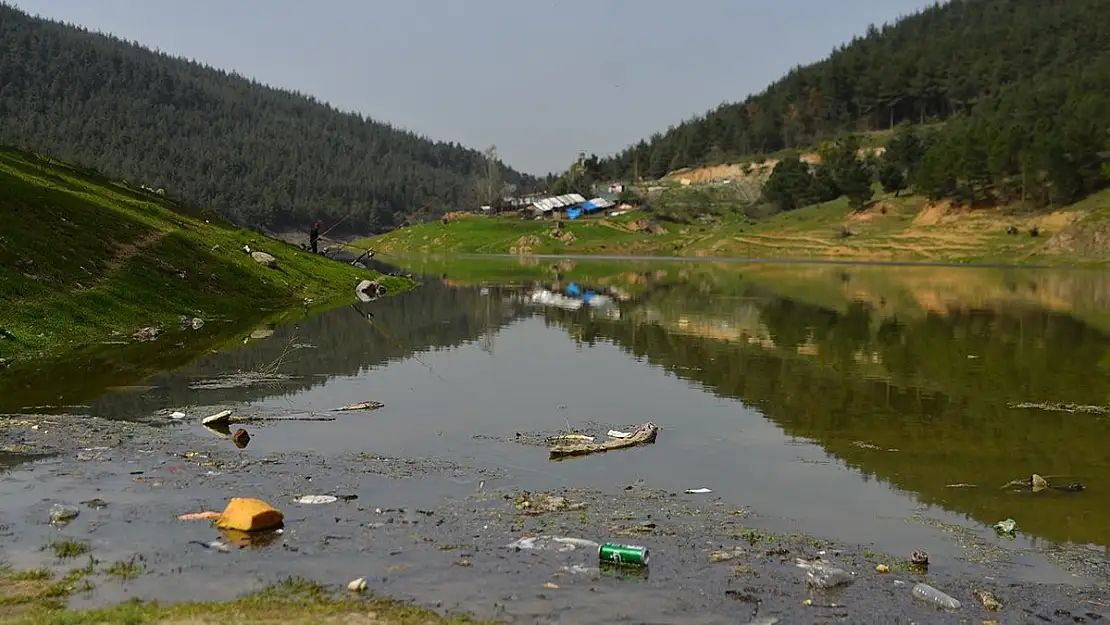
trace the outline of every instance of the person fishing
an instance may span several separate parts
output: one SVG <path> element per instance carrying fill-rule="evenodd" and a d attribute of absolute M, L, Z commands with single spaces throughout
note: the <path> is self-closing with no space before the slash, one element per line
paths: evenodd
<path fill-rule="evenodd" d="M 311 250 L 315 255 L 317 252 L 319 233 L 319 229 L 322 222 L 316 221 L 314 226 L 310 233 L 310 244 Z"/>

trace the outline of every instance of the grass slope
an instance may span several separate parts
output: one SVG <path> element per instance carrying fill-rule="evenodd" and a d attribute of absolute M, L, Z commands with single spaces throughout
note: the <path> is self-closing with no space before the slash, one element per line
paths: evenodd
<path fill-rule="evenodd" d="M 357 281 L 369 272 L 309 254 L 289 245 L 186 212 L 167 199 L 48 158 L 12 149 L 0 149 L 0 327 L 15 336 L 0 341 L 0 357 L 8 358 L 61 353 L 116 334 L 128 338 L 136 328 L 155 324 L 169 330 L 179 326 L 179 316 L 199 317 L 207 322 L 260 318 L 310 299 L 318 302 L 337 296 L 350 296 Z M 277 257 L 276 270 L 256 263 L 243 250 L 244 244 Z M 391 293 L 410 287 L 411 282 L 387 277 Z"/>
<path fill-rule="evenodd" d="M 0 621 L 13 624 L 102 625 L 135 625 L 149 623 L 191 625 L 211 624 L 226 625 L 245 623 L 262 624 L 298 624 L 302 625 L 366 623 L 381 625 L 460 625 L 480 623 L 464 615 L 441 616 L 435 612 L 385 598 L 359 598 L 352 595 L 339 596 L 331 589 L 304 579 L 292 578 L 231 602 L 163 605 L 135 600 L 109 607 L 86 611 L 66 610 L 67 597 L 77 593 L 94 591 L 92 580 L 112 576 L 125 581 L 143 573 L 141 566 L 126 562 L 99 569 L 91 557 L 88 565 L 70 570 L 63 578 L 55 580 L 52 572 L 46 569 L 16 572 L 9 569 L 0 571 Z"/>
<path fill-rule="evenodd" d="M 629 226 L 652 216 L 637 210 L 614 218 L 595 218 L 564 222 L 564 230 L 572 236 L 552 237 L 553 223 L 500 216 L 459 218 L 446 224 L 439 221 L 401 229 L 361 243 L 387 254 L 529 253 L 534 254 L 629 254 L 655 256 L 833 259 L 933 262 L 996 262 L 1057 265 L 1098 263 L 1106 261 L 1100 241 L 1110 232 L 1110 190 L 1054 211 L 1023 212 L 1010 208 L 970 209 L 930 203 L 920 196 L 895 197 L 881 194 L 868 210 L 852 212 L 844 198 L 753 221 L 734 211 L 720 211 L 716 222 L 684 224 L 660 222 L 666 232 L 655 234 L 630 231 Z M 1019 229 L 1018 235 L 1006 234 L 1011 224 Z M 1034 225 L 1041 231 L 1037 238 L 1028 233 Z"/>

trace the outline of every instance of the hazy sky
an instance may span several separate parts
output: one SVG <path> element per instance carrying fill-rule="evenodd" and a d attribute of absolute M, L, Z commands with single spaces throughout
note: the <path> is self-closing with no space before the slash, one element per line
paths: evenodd
<path fill-rule="evenodd" d="M 933 3 L 925 0 L 82 0 L 15 0 L 15 5 L 29 12 L 113 34 L 170 53 L 241 73 L 271 85 L 300 90 L 333 104 L 441 140 L 455 141 L 480 149 L 494 143 L 505 163 L 533 174 L 564 170 L 579 150 L 608 154 L 693 115 L 760 90 L 794 66 L 818 60 L 874 22 L 878 25 Z"/>

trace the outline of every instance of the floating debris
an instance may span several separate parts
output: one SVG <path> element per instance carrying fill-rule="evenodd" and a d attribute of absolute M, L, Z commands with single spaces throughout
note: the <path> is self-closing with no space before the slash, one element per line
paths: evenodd
<path fill-rule="evenodd" d="M 1047 411 L 1075 413 L 1110 414 L 1110 408 L 1102 406 L 1053 403 L 1034 403 L 1027 402 L 1023 403 L 1012 403 L 1007 406 L 1013 409 L 1037 409 Z"/>
<path fill-rule="evenodd" d="M 624 439 L 632 437 L 632 433 L 619 431 L 615 430 L 609 430 L 607 434 L 610 438 Z"/>
<path fill-rule="evenodd" d="M 339 498 L 329 495 L 303 495 L 295 499 L 296 503 L 313 505 L 318 504 L 327 504 L 336 502 Z"/>
<path fill-rule="evenodd" d="M 1012 518 L 1008 518 L 995 524 L 993 527 L 1000 536 L 1005 536 L 1013 539 L 1015 534 L 1017 524 Z"/>
<path fill-rule="evenodd" d="M 371 400 L 362 402 L 351 404 L 335 409 L 335 411 L 372 411 L 384 407 L 383 403 Z"/>
<path fill-rule="evenodd" d="M 201 423 L 206 426 L 214 426 L 225 425 L 229 423 L 232 412 L 231 410 L 225 410 L 204 418 Z"/>
<path fill-rule="evenodd" d="M 654 443 L 660 427 L 650 421 L 637 428 L 633 435 L 627 438 L 610 440 L 600 443 L 585 443 L 553 446 L 549 450 L 550 459 L 559 459 L 596 453 Z"/>
<path fill-rule="evenodd" d="M 687 489 L 684 494 L 705 494 L 713 492 L 711 489 L 702 487 L 704 488 Z"/>

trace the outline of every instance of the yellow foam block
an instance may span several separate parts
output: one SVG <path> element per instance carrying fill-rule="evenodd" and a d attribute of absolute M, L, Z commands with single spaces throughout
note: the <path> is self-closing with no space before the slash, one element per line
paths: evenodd
<path fill-rule="evenodd" d="M 216 522 L 216 526 L 221 529 L 237 530 L 246 532 L 266 530 L 275 528 L 281 525 L 283 521 L 282 513 L 268 504 L 258 499 L 252 498 L 232 498 Z"/>

